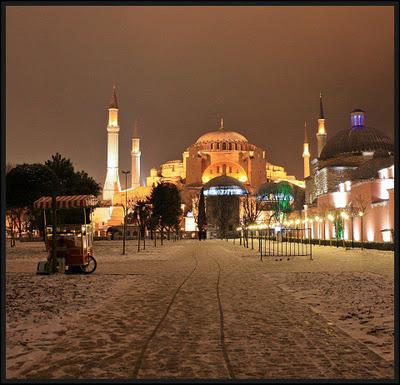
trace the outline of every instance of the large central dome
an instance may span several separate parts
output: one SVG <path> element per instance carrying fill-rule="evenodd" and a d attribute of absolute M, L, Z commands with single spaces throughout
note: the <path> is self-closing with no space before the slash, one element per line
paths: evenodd
<path fill-rule="evenodd" d="M 212 131 L 204 134 L 200 137 L 198 139 L 196 142 L 197 144 L 201 143 L 220 142 L 238 142 L 243 143 L 243 142 L 247 143 L 248 142 L 247 138 L 242 135 L 241 134 L 234 131 L 228 131 L 220 129 L 221 130 Z"/>
<path fill-rule="evenodd" d="M 228 131 L 224 129 L 224 122 L 222 118 L 221 120 L 219 130 L 212 131 L 204 134 L 197 139 L 196 144 L 204 143 L 221 142 L 226 142 L 247 143 L 248 139 L 241 134 L 234 131 Z"/>

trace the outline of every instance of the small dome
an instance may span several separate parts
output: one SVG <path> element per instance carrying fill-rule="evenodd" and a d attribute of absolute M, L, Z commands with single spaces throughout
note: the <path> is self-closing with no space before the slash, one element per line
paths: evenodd
<path fill-rule="evenodd" d="M 207 195 L 243 195 L 247 194 L 247 190 L 243 184 L 235 178 L 226 175 L 222 175 L 212 179 L 203 186 L 204 194 Z"/>
<path fill-rule="evenodd" d="M 372 152 L 379 151 L 394 152 L 394 145 L 392 140 L 374 128 L 364 126 L 357 129 L 346 129 L 340 131 L 329 140 L 323 148 L 320 155 L 320 159 L 323 160 L 335 157 L 339 155 L 344 155 L 355 154 L 363 152 Z"/>
<path fill-rule="evenodd" d="M 237 142 L 246 143 L 249 141 L 242 135 L 234 131 L 228 131 L 221 129 L 220 130 L 212 131 L 204 134 L 200 137 L 197 139 L 196 144 L 202 143 L 219 142 Z"/>

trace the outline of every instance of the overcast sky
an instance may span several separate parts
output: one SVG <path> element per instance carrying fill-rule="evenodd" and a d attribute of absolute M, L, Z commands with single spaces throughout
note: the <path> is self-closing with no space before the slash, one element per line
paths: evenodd
<path fill-rule="evenodd" d="M 302 148 L 304 120 L 308 123 L 312 157 L 316 155 L 316 127 L 319 109 L 319 91 L 323 93 L 328 139 L 341 129 L 348 128 L 350 111 L 355 108 L 367 110 L 366 123 L 394 138 L 394 81 L 393 6 L 149 6 L 7 6 L 6 11 L 6 137 L 6 159 L 13 164 L 43 162 L 56 152 L 70 158 L 77 169 L 84 169 L 103 185 L 106 173 L 107 111 L 113 84 L 117 86 L 120 109 L 120 169 L 130 169 L 130 150 L 134 121 L 138 119 L 142 153 L 142 182 L 152 167 L 172 159 L 180 159 L 182 152 L 202 134 L 218 128 L 220 116 L 224 116 L 225 128 L 243 133 L 249 141 L 266 150 L 268 161 L 285 167 L 287 172 L 299 178 L 303 176 Z"/>

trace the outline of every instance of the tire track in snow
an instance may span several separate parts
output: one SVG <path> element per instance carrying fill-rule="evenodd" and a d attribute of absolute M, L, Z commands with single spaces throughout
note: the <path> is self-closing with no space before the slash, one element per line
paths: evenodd
<path fill-rule="evenodd" d="M 142 347 L 141 351 L 134 367 L 133 378 L 137 378 L 139 372 L 147 349 L 149 344 L 156 334 L 160 328 L 163 322 L 167 316 L 174 302 L 177 295 L 182 287 L 188 280 L 193 274 L 197 268 L 198 264 L 198 259 L 194 256 L 195 261 L 195 265 L 191 272 L 190 272 L 177 288 L 174 293 L 162 317 L 148 337 L 144 343 Z"/>
<path fill-rule="evenodd" d="M 221 267 L 219 263 L 216 259 L 212 257 L 212 258 L 216 263 L 218 267 L 218 274 L 216 286 L 216 291 L 219 310 L 220 320 L 220 343 L 223 356 L 227 370 L 229 374 L 230 378 L 235 379 L 234 373 L 232 367 L 228 353 L 225 345 L 224 322 L 224 316 L 222 304 L 220 296 L 220 292 L 219 287 L 220 285 Z"/>

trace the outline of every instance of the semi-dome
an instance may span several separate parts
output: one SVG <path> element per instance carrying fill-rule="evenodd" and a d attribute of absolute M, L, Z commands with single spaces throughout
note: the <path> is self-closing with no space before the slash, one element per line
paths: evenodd
<path fill-rule="evenodd" d="M 246 137 L 239 133 L 234 131 L 228 131 L 220 129 L 221 130 L 212 131 L 204 134 L 198 138 L 196 142 L 197 144 L 201 143 L 220 142 L 234 142 L 247 143 L 248 141 Z"/>
<path fill-rule="evenodd" d="M 323 160 L 339 156 L 340 155 L 345 155 L 356 154 L 364 152 L 372 152 L 379 151 L 394 152 L 394 146 L 393 141 L 375 128 L 363 126 L 356 127 L 358 128 L 353 127 L 350 129 L 341 130 L 329 140 L 323 148 L 320 155 L 320 159 Z"/>
<path fill-rule="evenodd" d="M 247 193 L 247 190 L 243 184 L 235 178 L 226 175 L 222 175 L 214 178 L 207 182 L 203 187 L 204 195 L 243 195 Z"/>

